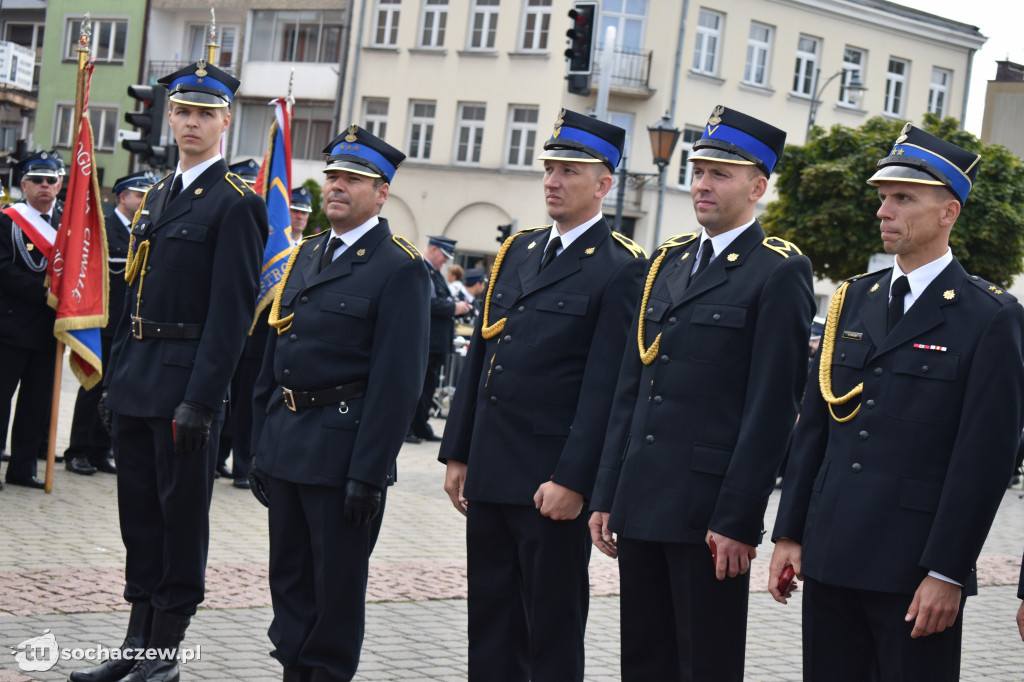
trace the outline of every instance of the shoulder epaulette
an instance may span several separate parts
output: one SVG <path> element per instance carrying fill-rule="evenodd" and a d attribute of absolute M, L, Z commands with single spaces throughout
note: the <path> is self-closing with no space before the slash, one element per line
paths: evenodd
<path fill-rule="evenodd" d="M 699 237 L 699 233 L 695 232 L 676 235 L 670 237 L 658 247 L 658 250 L 666 250 L 680 246 L 684 246 L 692 242 Z"/>
<path fill-rule="evenodd" d="M 422 258 L 421 254 L 415 246 L 404 237 L 399 235 L 392 235 L 392 240 L 413 259 Z"/>
<path fill-rule="evenodd" d="M 631 239 L 620 233 L 613 231 L 611 236 L 632 254 L 634 258 L 642 258 L 646 259 L 647 255 L 646 251 Z"/>
<path fill-rule="evenodd" d="M 850 282 L 855 282 L 871 273 L 861 273 L 848 278 L 843 281 Z"/>
<path fill-rule="evenodd" d="M 993 284 L 976 275 L 972 275 L 968 278 L 971 283 L 997 300 L 1003 305 L 1017 301 L 1016 297 L 1009 293 L 1003 288 Z"/>
<path fill-rule="evenodd" d="M 545 230 L 550 229 L 553 225 L 540 225 L 542 226 L 531 227 L 518 230 L 516 234 L 535 231 L 541 230 Z"/>
<path fill-rule="evenodd" d="M 255 193 L 253 189 L 238 175 L 229 171 L 225 174 L 225 178 L 240 194 L 244 196 L 249 193 Z"/>
<path fill-rule="evenodd" d="M 762 245 L 787 258 L 793 255 L 802 255 L 802 251 L 794 244 L 779 237 L 773 236 L 768 236 L 763 240 Z"/>

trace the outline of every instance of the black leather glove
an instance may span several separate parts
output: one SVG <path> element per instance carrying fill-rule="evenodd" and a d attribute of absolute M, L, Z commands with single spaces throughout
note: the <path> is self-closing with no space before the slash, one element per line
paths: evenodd
<path fill-rule="evenodd" d="M 112 413 L 106 405 L 107 391 L 103 390 L 97 405 L 97 412 L 98 412 L 101 424 L 107 435 L 111 435 L 112 425 Z"/>
<path fill-rule="evenodd" d="M 184 400 L 174 411 L 175 432 L 174 441 L 174 447 L 176 452 L 195 451 L 203 448 L 208 444 L 213 418 L 213 412 L 200 405 Z"/>
<path fill-rule="evenodd" d="M 355 479 L 348 479 L 345 488 L 344 517 L 345 521 L 354 525 L 364 525 L 374 518 L 380 511 L 382 492 L 379 488 Z"/>
<path fill-rule="evenodd" d="M 269 508 L 270 504 L 268 486 L 268 477 L 266 473 L 252 465 L 249 472 L 248 479 L 249 486 L 254 496 L 264 507 Z"/>

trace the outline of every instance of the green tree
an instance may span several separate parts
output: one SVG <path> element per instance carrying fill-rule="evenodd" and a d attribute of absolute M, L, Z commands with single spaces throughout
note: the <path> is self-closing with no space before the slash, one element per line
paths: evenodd
<path fill-rule="evenodd" d="M 863 272 L 871 255 L 883 251 L 875 214 L 879 204 L 877 188 L 866 184 L 879 160 L 887 156 L 904 123 L 876 117 L 855 129 L 835 125 L 828 131 L 815 127 L 806 146 L 789 145 L 775 170 L 778 199 L 770 203 L 761 219 L 767 233 L 793 241 L 811 260 L 816 275 L 838 281 Z M 1024 164 L 1002 145 L 984 145 L 973 134 L 960 130 L 958 120 L 927 114 L 921 127 L 929 132 L 982 156 L 975 184 L 949 239 L 954 254 L 967 270 L 1004 287 L 1009 285 L 1014 276 L 1024 271 Z"/>
<path fill-rule="evenodd" d="M 326 216 L 321 209 L 322 205 L 322 192 L 321 185 L 315 179 L 311 178 L 301 184 L 308 189 L 311 195 L 312 209 L 309 220 L 306 227 L 303 232 L 303 236 L 307 236 L 318 233 L 326 229 L 330 229 L 330 225 Z"/>

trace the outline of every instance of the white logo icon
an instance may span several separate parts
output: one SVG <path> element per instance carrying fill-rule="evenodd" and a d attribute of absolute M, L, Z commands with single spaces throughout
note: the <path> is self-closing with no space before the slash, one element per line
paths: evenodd
<path fill-rule="evenodd" d="M 26 640 L 17 645 L 18 652 L 13 652 L 21 670 L 28 672 L 42 672 L 50 670 L 55 664 L 60 656 L 60 652 L 55 637 L 47 628 L 43 635 Z"/>

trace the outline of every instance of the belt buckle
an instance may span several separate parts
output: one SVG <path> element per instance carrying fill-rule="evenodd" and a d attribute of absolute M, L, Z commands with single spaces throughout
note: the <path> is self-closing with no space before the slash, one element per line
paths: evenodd
<path fill-rule="evenodd" d="M 296 412 L 297 410 L 294 400 L 294 395 L 292 390 L 282 387 L 282 390 L 284 402 L 289 410 Z"/>
<path fill-rule="evenodd" d="M 134 316 L 131 319 L 131 332 L 133 337 L 137 339 L 143 339 L 142 323 L 142 319 Z"/>

